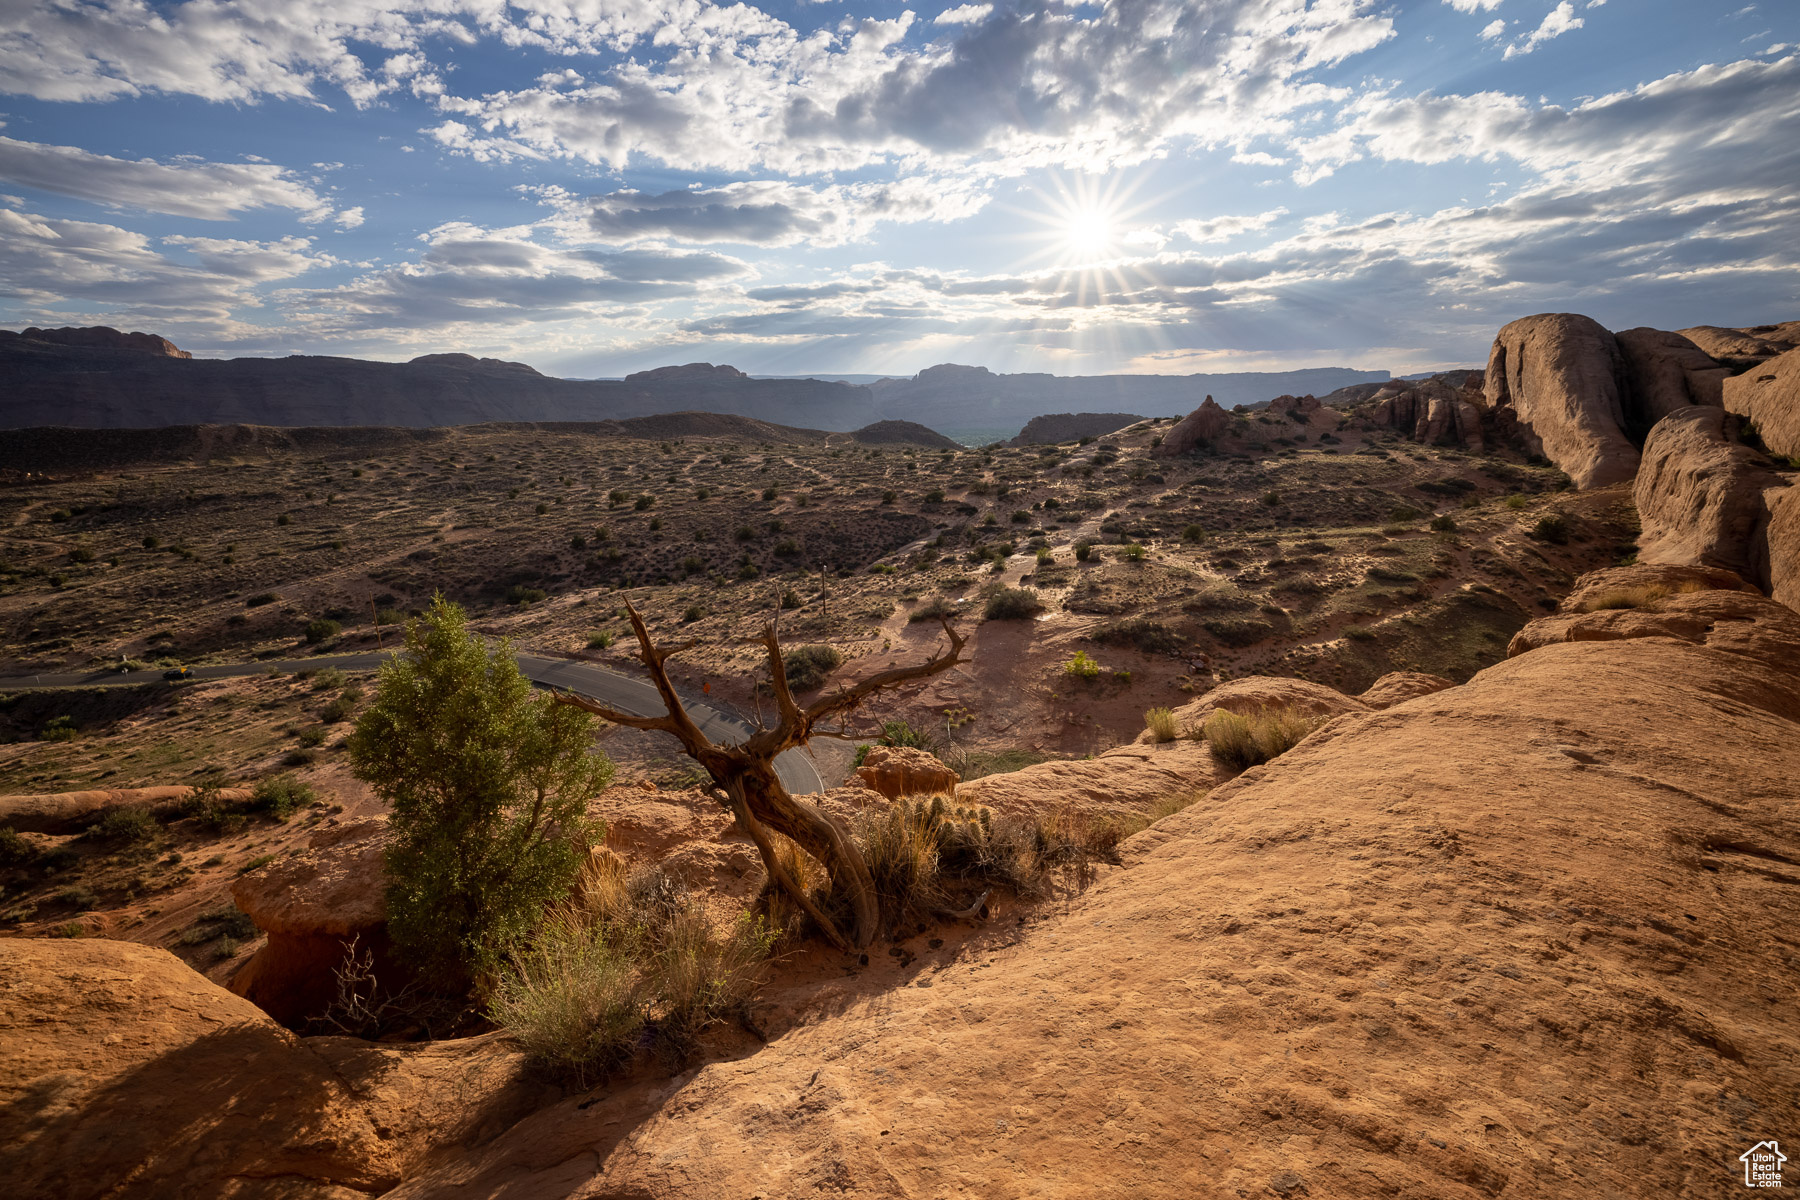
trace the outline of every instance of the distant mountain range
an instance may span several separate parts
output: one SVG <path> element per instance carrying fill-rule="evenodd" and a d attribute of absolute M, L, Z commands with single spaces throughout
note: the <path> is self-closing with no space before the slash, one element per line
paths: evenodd
<path fill-rule="evenodd" d="M 423 428 L 496 422 L 594 422 L 694 410 L 739 416 L 808 429 L 847 432 L 885 420 L 913 421 L 947 433 L 980 429 L 1017 433 L 1030 418 L 1044 413 L 1107 410 L 1161 416 L 1186 414 L 1209 393 L 1223 406 L 1260 403 L 1280 394 L 1326 393 L 1352 384 L 1387 381 L 1389 374 L 1330 367 L 1286 372 L 1068 377 L 1045 374 L 995 374 L 984 368 L 940 364 L 909 379 L 882 378 L 865 385 L 812 378 L 753 378 L 730 366 L 697 363 L 639 372 L 619 380 L 570 380 L 545 376 L 525 364 L 453 353 L 427 355 L 402 364 L 319 356 L 217 360 L 194 358 L 159 336 L 97 328 L 0 330 L 0 427 L 150 428 L 173 425 L 240 424 L 284 427 L 381 426 Z"/>

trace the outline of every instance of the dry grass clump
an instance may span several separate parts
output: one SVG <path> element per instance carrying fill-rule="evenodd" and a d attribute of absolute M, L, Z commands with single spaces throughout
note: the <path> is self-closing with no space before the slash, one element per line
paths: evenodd
<path fill-rule="evenodd" d="M 1228 768 L 1238 772 L 1266 762 L 1286 752 L 1324 722 L 1324 718 L 1305 714 L 1286 706 L 1272 706 L 1241 714 L 1222 709 L 1217 710 L 1208 717 L 1201 731 L 1215 759 Z"/>
<path fill-rule="evenodd" d="M 1603 610 L 1642 609 L 1654 610 L 1658 602 L 1673 595 L 1690 594 L 1710 589 L 1702 580 L 1690 579 L 1673 586 L 1655 584 L 1632 587 L 1622 587 L 1605 590 L 1581 602 L 1577 607 L 1578 612 L 1591 612 Z"/>
<path fill-rule="evenodd" d="M 600 857 L 585 868 L 574 901 L 552 911 L 527 945 L 515 949 L 502 964 L 489 996 L 489 1016 L 511 1034 L 535 1061 L 583 1085 L 626 1063 L 646 1040 L 672 1062 L 686 1061 L 706 1028 L 731 1015 L 742 1016 L 763 981 L 763 968 L 776 940 L 775 928 L 762 917 L 745 914 L 726 927 L 717 923 L 674 877 L 654 866 L 627 873 L 617 858 Z"/>
<path fill-rule="evenodd" d="M 1144 715 L 1146 729 L 1152 736 L 1155 743 L 1164 743 L 1176 740 L 1179 735 L 1177 722 L 1171 709 L 1164 707 L 1155 707 L 1146 711 Z"/>

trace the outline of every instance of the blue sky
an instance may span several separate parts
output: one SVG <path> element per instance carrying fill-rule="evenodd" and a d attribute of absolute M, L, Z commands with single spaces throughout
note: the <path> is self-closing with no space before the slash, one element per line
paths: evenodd
<path fill-rule="evenodd" d="M 1067 374 L 1351 366 L 1409 371 L 1481 361 L 1499 323 L 1536 311 L 1584 311 L 1612 327 L 1759 323 L 1800 315 L 1800 7 L 1786 0 L 1737 7 L 1665 0 L 1136 0 L 962 4 L 706 3 L 702 0 L 188 0 L 17 0 L 0 11 L 0 325 L 106 324 L 158 332 L 201 355 L 333 353 L 392 359 L 448 349 L 518 359 L 558 375 L 605 375 L 700 358 L 763 373 L 910 372 L 943 361 Z"/>

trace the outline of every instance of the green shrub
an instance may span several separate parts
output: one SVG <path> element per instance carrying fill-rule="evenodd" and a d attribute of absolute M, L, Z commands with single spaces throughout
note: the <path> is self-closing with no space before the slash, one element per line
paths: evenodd
<path fill-rule="evenodd" d="M 320 719 L 328 725 L 343 721 L 354 712 L 357 696 L 347 691 L 334 699 L 320 711 Z"/>
<path fill-rule="evenodd" d="M 1101 665 L 1083 650 L 1077 650 L 1072 657 L 1063 664 L 1062 669 L 1065 676 L 1076 679 L 1087 680 L 1097 678 L 1101 671 Z"/>
<path fill-rule="evenodd" d="M 1147 551 L 1145 547 L 1135 542 L 1128 542 L 1120 549 L 1124 560 L 1131 562 L 1143 562 L 1147 557 Z"/>
<path fill-rule="evenodd" d="M 641 977 L 629 933 L 610 936 L 606 928 L 575 909 L 555 909 L 527 945 L 510 953 L 500 965 L 488 1007 L 489 1018 L 507 1031 L 531 1059 L 585 1087 L 631 1058 L 646 1020 L 647 989 Z"/>
<path fill-rule="evenodd" d="M 641 494 L 636 499 L 633 506 L 635 511 L 646 511 L 652 508 L 655 503 L 655 496 L 648 494 Z"/>
<path fill-rule="evenodd" d="M 1525 495 L 1515 493 L 1507 496 L 1504 502 L 1508 508 L 1514 510 L 1521 510 L 1527 507 L 1529 502 Z"/>
<path fill-rule="evenodd" d="M 1260 496 L 1260 502 L 1267 507 L 1278 507 L 1282 502 L 1282 498 L 1279 492 L 1275 491 L 1270 491 Z"/>
<path fill-rule="evenodd" d="M 1285 752 L 1323 723 L 1323 718 L 1307 715 L 1285 707 L 1268 707 L 1244 715 L 1222 709 L 1215 710 L 1205 722 L 1202 732 L 1212 754 L 1222 765 L 1239 772 L 1268 761 Z"/>
<path fill-rule="evenodd" d="M 909 623 L 950 618 L 957 614 L 957 604 L 947 596 L 936 596 L 915 608 L 908 617 Z"/>
<path fill-rule="evenodd" d="M 1434 516 L 1430 523 L 1430 528 L 1435 531 L 1442 532 L 1456 532 L 1459 527 L 1453 518 L 1447 514 Z"/>
<path fill-rule="evenodd" d="M 253 789 L 249 804 L 251 810 L 265 813 L 279 821 L 286 821 L 300 808 L 309 807 L 317 802 L 316 794 L 310 786 L 287 775 L 280 775 L 261 779 Z"/>
<path fill-rule="evenodd" d="M 1187 542 L 1198 542 L 1203 540 L 1205 536 L 1205 528 L 1198 524 L 1187 524 L 1181 531 L 1182 539 Z"/>
<path fill-rule="evenodd" d="M 1388 519 L 1393 522 L 1402 523 L 1413 521 L 1423 515 L 1420 509 L 1402 505 L 1389 508 Z"/>
<path fill-rule="evenodd" d="M 248 597 L 245 601 L 245 607 L 257 607 L 277 602 L 281 598 L 274 592 L 263 592 Z"/>
<path fill-rule="evenodd" d="M 323 744 L 326 738 L 326 731 L 321 727 L 311 727 L 302 731 L 297 738 L 298 745 L 303 748 L 315 748 Z"/>
<path fill-rule="evenodd" d="M 1571 526 L 1566 517 L 1560 514 L 1549 514 L 1540 518 L 1533 527 L 1532 536 L 1538 540 L 1557 545 L 1566 545 L 1570 539 Z"/>
<path fill-rule="evenodd" d="M 1175 654 L 1182 650 L 1188 642 L 1186 638 L 1163 622 L 1149 617 L 1137 616 L 1104 623 L 1094 628 L 1090 635 L 1095 641 L 1108 645 L 1129 645 L 1145 653 Z"/>
<path fill-rule="evenodd" d="M 148 808 L 140 805 L 124 805 L 109 809 L 88 831 L 92 835 L 111 842 L 134 843 L 150 840 L 158 832 L 159 826 Z"/>
<path fill-rule="evenodd" d="M 988 620 L 1023 620 L 1031 618 L 1043 610 L 1042 599 L 1034 589 L 1020 587 L 1016 588 L 1000 588 L 987 598 L 984 608 L 984 618 Z"/>
<path fill-rule="evenodd" d="M 802 604 L 801 598 L 796 590 L 789 588 L 782 592 L 779 603 L 782 610 L 789 610 L 798 609 Z"/>
<path fill-rule="evenodd" d="M 0 826 L 0 869 L 28 866 L 38 858 L 38 852 L 35 846 L 10 826 Z"/>
<path fill-rule="evenodd" d="M 614 635 L 608 631 L 593 631 L 588 634 L 587 641 L 587 646 L 590 650 L 597 649 L 602 650 L 610 648 L 614 641 Z"/>
<path fill-rule="evenodd" d="M 64 714 L 52 717 L 41 727 L 37 738 L 42 741 L 65 742 L 73 741 L 78 734 L 72 716 Z"/>
<path fill-rule="evenodd" d="M 338 621 L 327 618 L 318 618 L 309 622 L 304 629 L 304 639 L 311 644 L 317 644 L 338 636 L 343 628 Z"/>
<path fill-rule="evenodd" d="M 1084 539 L 1076 541 L 1073 546 L 1075 558 L 1080 562 L 1086 562 L 1091 558 L 1093 551 L 1092 543 Z"/>
<path fill-rule="evenodd" d="M 1178 737 L 1179 731 L 1172 710 L 1166 707 L 1155 707 L 1144 712 L 1145 726 L 1155 742 L 1162 743 L 1173 741 Z"/>
<path fill-rule="evenodd" d="M 546 592 L 541 589 L 521 584 L 515 584 L 509 587 L 505 595 L 506 604 L 518 606 L 527 606 L 540 602 L 546 598 Z"/>
<path fill-rule="evenodd" d="M 692 1055 L 701 1032 L 728 1014 L 743 1015 L 762 981 L 763 968 L 779 933 L 760 917 L 744 915 L 722 934 L 701 906 L 691 903 L 678 908 L 664 924 L 650 964 L 649 977 L 655 999 L 658 1046 L 665 1058 L 681 1064 Z"/>
<path fill-rule="evenodd" d="M 810 691 L 820 686 L 824 681 L 843 661 L 841 652 L 829 645 L 813 644 L 788 648 L 782 652 L 782 662 L 790 689 L 796 692 Z"/>
<path fill-rule="evenodd" d="M 684 609 L 681 620 L 684 624 L 691 624 L 697 622 L 706 616 L 706 609 L 700 604 L 691 604 Z"/>
<path fill-rule="evenodd" d="M 325 668 L 315 671 L 299 673 L 302 678 L 310 678 L 314 692 L 343 688 L 348 683 L 348 675 L 342 670 L 335 668 Z"/>
<path fill-rule="evenodd" d="M 510 644 L 491 646 L 469 631 L 463 610 L 437 596 L 423 618 L 408 625 L 404 652 L 381 667 L 375 695 L 348 742 L 353 769 L 391 808 L 387 855 L 389 931 L 401 953 L 432 972 L 467 979 L 496 964 L 507 946 L 519 942 L 554 898 L 565 895 L 592 839 L 586 803 L 611 781 L 612 763 L 592 749 L 591 717 L 582 710 L 536 694 L 520 672 Z"/>

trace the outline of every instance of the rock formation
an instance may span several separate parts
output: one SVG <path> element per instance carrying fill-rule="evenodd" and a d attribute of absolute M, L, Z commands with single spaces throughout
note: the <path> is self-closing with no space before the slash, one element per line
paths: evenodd
<path fill-rule="evenodd" d="M 891 800 L 909 796 L 953 793 L 961 777 L 928 751 L 910 747 L 895 747 L 876 745 L 869 749 L 854 776 L 865 785 Z"/>
<path fill-rule="evenodd" d="M 1721 408 L 1695 406 L 1678 410 L 1657 423 L 1648 439 L 1633 491 L 1642 526 L 1638 557 L 1646 563 L 1716 567 L 1729 570 L 1766 588 L 1771 581 L 1767 531 L 1773 494 L 1789 490 L 1789 478 L 1776 471 L 1769 459 L 1737 438 L 1739 419 Z"/>
<path fill-rule="evenodd" d="M 689 363 L 690 364 L 666 366 L 629 374 L 625 378 L 626 384 L 640 384 L 679 380 L 734 381 L 748 379 L 747 375 L 739 369 L 725 364 Z"/>
<path fill-rule="evenodd" d="M 1433 694 L 1456 685 L 1450 680 L 1425 672 L 1401 671 L 1386 674 L 1380 677 L 1356 698 L 1370 710 L 1382 710 L 1418 697 Z"/>
<path fill-rule="evenodd" d="M 1638 451 L 1626 436 L 1622 381 L 1623 359 L 1614 336 L 1588 317 L 1564 313 L 1524 317 L 1503 327 L 1494 340 L 1485 377 L 1485 398 L 1505 427 L 1514 427 L 1531 451 L 1544 454 L 1584 489 L 1630 480 L 1638 467 Z"/>
<path fill-rule="evenodd" d="M 1348 713 L 1275 762 L 1252 770 L 1124 845 L 1127 867 L 983 953 L 918 968 L 915 985 L 794 1028 L 752 1056 L 713 1062 L 680 1079 L 648 1118 L 611 1097 L 575 1098 L 407 1183 L 407 1198 L 490 1195 L 531 1185 L 542 1196 L 638 1196 L 669 1200 L 727 1195 L 1102 1195 L 1126 1197 L 1660 1196 L 1729 1186 L 1735 1155 L 1800 1119 L 1800 1042 L 1788 1013 L 1800 962 L 1779 950 L 1800 915 L 1800 837 L 1789 812 L 1800 763 L 1800 661 L 1790 641 L 1800 616 L 1746 591 L 1707 593 L 1736 616 L 1699 642 L 1654 631 L 1617 641 L 1548 642 L 1453 687 L 1380 712 Z"/>
<path fill-rule="evenodd" d="M 1800 461 L 1800 349 L 1794 349 L 1724 381 L 1723 404 L 1730 411 L 1748 418 L 1754 425 L 1758 437 L 1771 453 Z"/>
<path fill-rule="evenodd" d="M 1099 438 L 1110 434 L 1147 419 L 1138 415 L 1127 413 L 1060 413 L 1035 416 L 1030 419 L 1019 434 L 1006 444 L 1013 446 L 1052 444 L 1078 440 L 1083 437 Z"/>
<path fill-rule="evenodd" d="M 1386 389 L 1376 393 L 1367 417 L 1376 424 L 1394 428 L 1414 441 L 1435 445 L 1459 445 L 1478 453 L 1485 447 L 1482 420 L 1485 401 L 1481 374 L 1464 372 L 1466 383 L 1460 388 L 1452 385 L 1445 376 L 1436 376 L 1412 386 Z"/>
<path fill-rule="evenodd" d="M 1150 744 L 1147 739 L 1103 752 L 1093 759 L 1057 760 L 958 784 L 955 797 L 961 802 L 984 805 L 1007 814 L 1051 814 L 1068 808 L 1087 813 L 1144 814 L 1165 798 L 1207 790 L 1225 777 L 1203 742 L 1183 738 L 1165 744 Z"/>
<path fill-rule="evenodd" d="M 1217 404 L 1211 395 L 1207 395 L 1202 403 L 1163 435 L 1163 440 L 1152 452 L 1155 457 L 1174 457 L 1191 453 L 1198 447 L 1212 443 L 1225 431 L 1231 420 L 1230 414 Z"/>
<path fill-rule="evenodd" d="M 1626 414 L 1630 424 L 1641 433 L 1672 412 L 1693 405 L 1721 406 L 1723 384 L 1730 372 L 1681 334 L 1647 328 L 1635 328 L 1615 334 L 1624 364 Z"/>
<path fill-rule="evenodd" d="M 230 988 L 284 1024 L 294 1025 L 324 1012 L 336 995 L 336 974 L 351 940 L 374 957 L 376 978 L 390 978 L 393 967 L 386 931 L 385 872 L 383 861 L 386 832 L 385 818 L 324 828 L 310 839 L 308 851 L 281 859 L 237 879 L 232 886 L 233 901 L 269 938 L 232 978 Z"/>
<path fill-rule="evenodd" d="M 917 445 L 935 449 L 960 449 L 959 443 L 923 425 L 911 421 L 886 420 L 873 423 L 852 432 L 852 438 L 856 443 L 874 445 L 897 444 Z"/>
<path fill-rule="evenodd" d="M 125 789 L 99 789 L 70 792 L 0 796 L 0 824 L 22 831 L 62 834 L 79 833 L 114 808 L 140 806 L 165 819 L 177 816 L 193 793 L 191 786 L 157 786 Z M 220 801 L 238 803 L 248 800 L 252 794 L 249 788 L 220 788 L 217 797 Z"/>
<path fill-rule="evenodd" d="M 1677 331 L 1716 360 L 1738 364 L 1759 362 L 1787 352 L 1800 346 L 1800 320 L 1782 323 L 1740 328 L 1728 328 L 1713 326 L 1698 326 Z"/>

